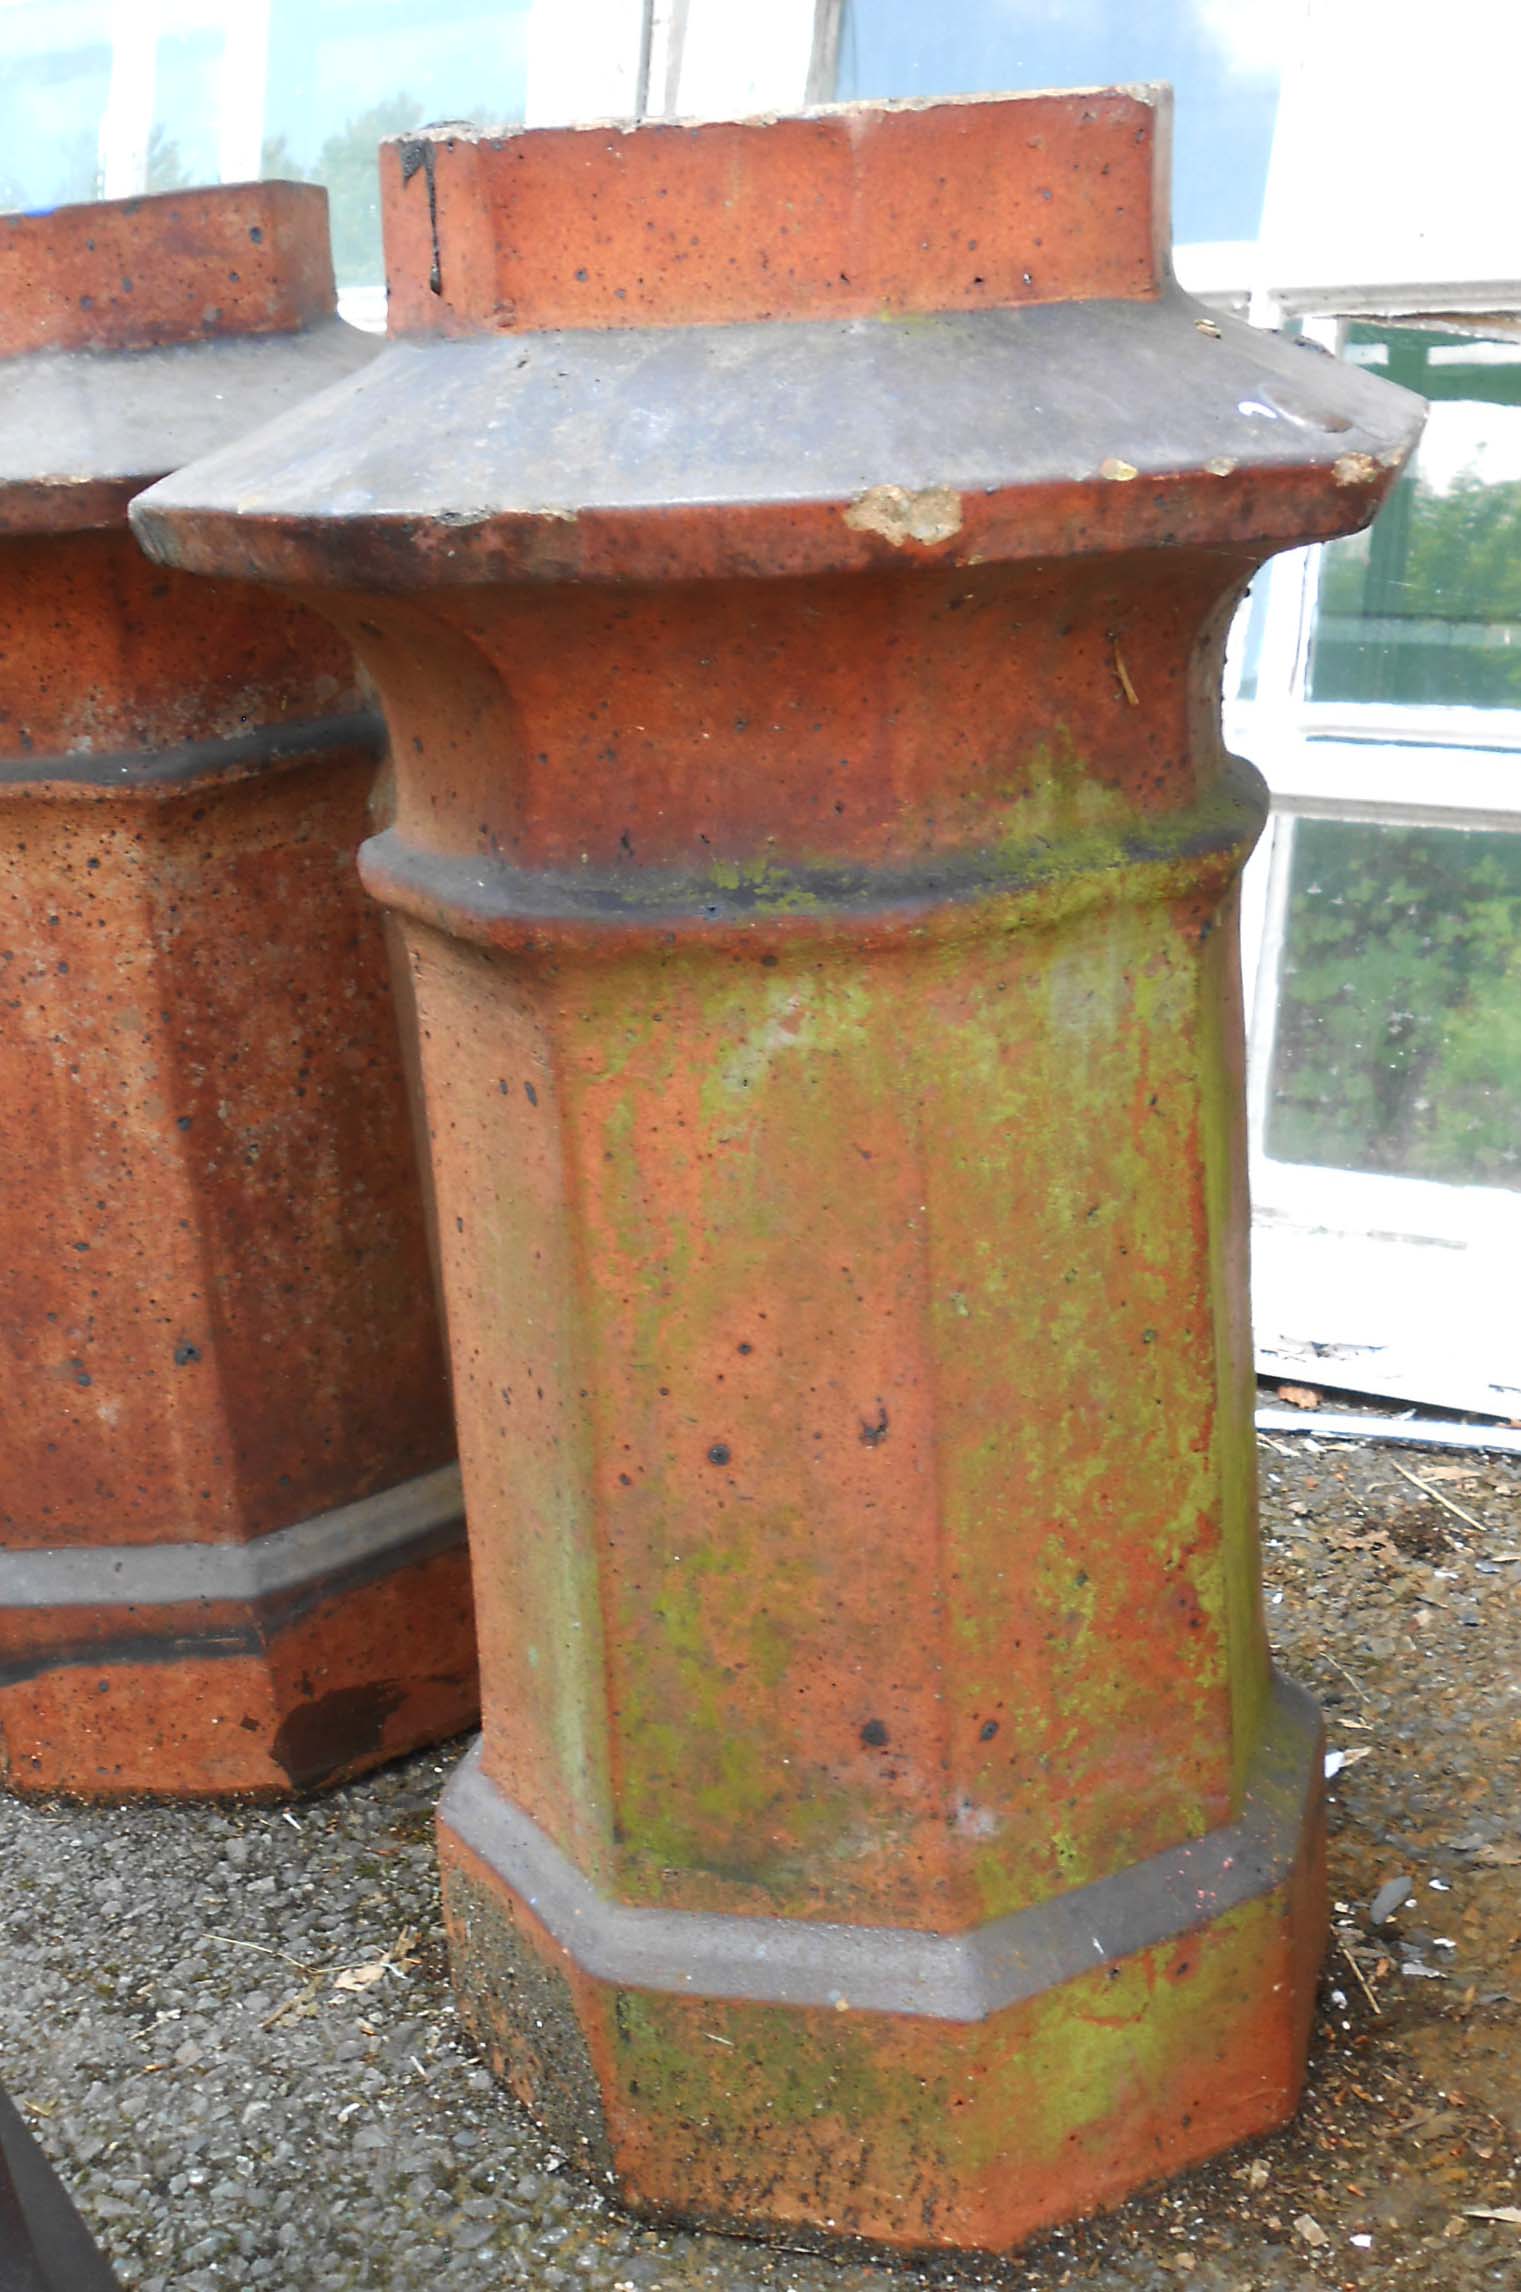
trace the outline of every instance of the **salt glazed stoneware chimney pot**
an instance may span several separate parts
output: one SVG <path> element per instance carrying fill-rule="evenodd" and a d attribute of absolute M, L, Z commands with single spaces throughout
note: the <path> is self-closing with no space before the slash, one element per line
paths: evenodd
<path fill-rule="evenodd" d="M 397 815 L 362 858 L 369 888 L 404 922 L 415 984 L 480 1616 L 485 1733 L 445 1797 L 440 1830 L 455 1979 L 469 2026 L 551 2133 L 644 2211 L 748 2228 L 997 2250 L 1284 2118 L 1299 2092 L 1322 1936 L 1320 1733 L 1314 1708 L 1270 1667 L 1257 1578 L 1234 881 L 1263 816 L 1262 783 L 1218 738 L 1222 636 L 1245 581 L 1269 552 L 1364 524 L 1418 431 L 1417 400 L 1182 299 L 1166 267 L 1165 96 L 1116 91 L 819 112 L 771 122 L 419 135 L 383 150 L 394 347 L 345 386 L 140 501 L 137 528 L 161 562 L 286 585 L 330 612 L 379 683 L 396 752 Z"/>
<path fill-rule="evenodd" d="M 13 1787 L 84 1794 L 277 1793 L 317 1785 L 472 1723 L 477 1704 L 468 1569 L 445 1374 L 382 937 L 353 873 L 384 729 L 357 692 L 351 652 L 324 621 L 262 588 L 192 580 L 146 563 L 127 527 L 127 503 L 147 482 L 365 365 L 377 347 L 336 320 L 324 193 L 273 182 L 0 218 L 0 1131 L 0 1334 L 8 1383 L 0 1425 L 0 1763 Z"/>

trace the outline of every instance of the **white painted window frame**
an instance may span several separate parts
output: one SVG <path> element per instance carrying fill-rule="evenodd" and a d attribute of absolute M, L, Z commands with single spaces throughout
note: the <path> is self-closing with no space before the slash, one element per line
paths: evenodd
<path fill-rule="evenodd" d="M 1267 571 L 1268 590 L 1254 699 L 1230 698 L 1226 711 L 1227 738 L 1263 770 L 1273 804 L 1269 827 L 1248 873 L 1243 900 L 1243 961 L 1249 1028 L 1249 1108 L 1254 1197 L 1264 1220 L 1325 1223 L 1352 1232 L 1461 1240 L 1477 1247 L 1499 1224 L 1509 1230 L 1521 1205 L 1509 1191 L 1278 1162 L 1266 1153 L 1265 1136 L 1295 822 L 1298 818 L 1521 831 L 1521 710 L 1317 703 L 1306 697 L 1321 553 L 1310 549 L 1279 558 Z M 1315 313 L 1302 330 L 1331 350 L 1340 349 L 1345 319 Z"/>
<path fill-rule="evenodd" d="M 113 0 L 110 24 L 111 68 L 108 97 L 99 132 L 99 173 L 103 198 L 139 196 L 147 187 L 150 142 L 155 119 L 159 44 L 164 35 L 189 29 L 211 29 L 221 33 L 222 47 L 217 78 L 218 181 L 253 181 L 260 175 L 267 100 L 271 0 Z"/>
<path fill-rule="evenodd" d="M 602 118 L 659 117 L 739 117 L 824 99 L 833 92 L 843 0 L 765 0 L 765 6 L 746 6 L 742 0 L 536 0 L 530 21 L 526 120 L 534 126 Z"/>

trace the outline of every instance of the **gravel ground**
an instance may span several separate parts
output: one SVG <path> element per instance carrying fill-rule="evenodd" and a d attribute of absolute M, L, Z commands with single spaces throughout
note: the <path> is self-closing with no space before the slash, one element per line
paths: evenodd
<path fill-rule="evenodd" d="M 897 2292 L 955 2283 L 1099 2292 L 1279 2292 L 1406 2283 L 1465 2292 L 1521 2279 L 1521 1464 L 1316 1442 L 1310 1417 L 1305 1437 L 1277 1437 L 1262 1453 L 1270 1615 L 1285 1663 L 1321 1696 L 1343 1766 L 1332 1787 L 1332 1879 L 1339 1929 L 1323 1990 L 1310 2097 L 1296 2126 L 1003 2265 L 837 2260 L 634 2225 L 567 2167 L 494 2087 L 462 2042 L 447 1994 L 430 1845 L 432 1807 L 454 1753 L 428 1755 L 298 1810 L 106 1810 L 0 1803 L 0 2072 L 133 2292 L 214 2292 L 259 2284 L 303 2292 L 480 2292 L 521 2284 L 602 2292 Z M 1402 1891 L 1402 1907 L 1375 1924 L 1373 1899 Z"/>

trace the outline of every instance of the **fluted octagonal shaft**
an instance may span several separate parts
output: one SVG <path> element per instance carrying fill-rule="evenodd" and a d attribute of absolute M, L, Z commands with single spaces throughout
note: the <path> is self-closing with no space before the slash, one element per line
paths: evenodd
<path fill-rule="evenodd" d="M 382 691 L 397 760 L 398 812 L 362 868 L 407 933 L 420 1028 L 482 1632 L 485 1732 L 441 1816 L 456 1978 L 469 2019 L 517 2089 L 642 2207 L 910 2242 L 1000 2246 L 1283 2116 L 1298 2092 L 1319 1943 L 1317 1720 L 1269 1668 L 1256 1576 L 1234 879 L 1263 815 L 1260 781 L 1219 747 L 1219 664 L 1228 612 L 1266 553 L 1367 519 L 1415 434 L 1408 398 L 1187 304 L 1168 280 L 1159 103 L 1114 93 L 825 111 L 782 122 L 405 138 L 384 153 L 395 347 L 354 384 L 147 498 L 138 528 L 161 561 L 297 585 L 353 639 Z"/>
<path fill-rule="evenodd" d="M 143 485 L 364 365 L 374 347 L 336 320 L 324 193 L 271 183 L 0 217 L 0 970 L 0 1124 L 8 1175 L 0 1212 L 0 1315 L 8 1397 L 0 1419 L 0 1773 L 18 1788 L 96 1794 L 275 1793 L 310 1787 L 470 1723 L 477 1706 L 469 1590 L 449 1408 L 382 936 L 352 877 L 384 738 L 343 642 L 311 612 L 245 584 L 196 582 L 145 562 L 125 518 Z"/>

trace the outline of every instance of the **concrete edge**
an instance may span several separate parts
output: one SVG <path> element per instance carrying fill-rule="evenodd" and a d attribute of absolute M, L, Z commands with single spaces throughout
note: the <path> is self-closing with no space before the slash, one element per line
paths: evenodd
<path fill-rule="evenodd" d="M 1321 1787 L 1322 1728 L 1318 1708 L 1305 1692 L 1277 1676 L 1239 1819 L 1113 1875 L 960 1935 L 629 1906 L 603 1897 L 545 1833 L 486 1777 L 477 1742 L 443 1793 L 438 1819 L 445 1859 L 451 1838 L 475 1856 L 531 1911 L 586 1975 L 625 1988 L 805 2008 L 851 2009 L 963 2022 L 980 2021 L 1012 2005 L 1199 1928 L 1287 1883 L 1302 1848 L 1309 1815 Z"/>
<path fill-rule="evenodd" d="M 191 1603 L 252 1603 L 313 1588 L 325 1592 L 351 1578 L 404 1566 L 464 1540 L 464 1509 L 459 1467 L 454 1462 L 355 1502 L 240 1544 L 169 1543 L 0 1550 L 0 1610 L 181 1607 Z"/>

